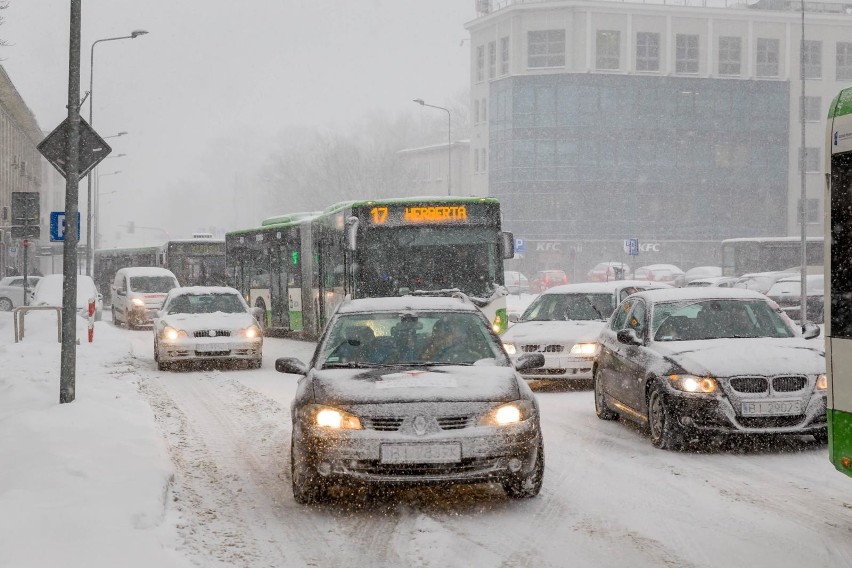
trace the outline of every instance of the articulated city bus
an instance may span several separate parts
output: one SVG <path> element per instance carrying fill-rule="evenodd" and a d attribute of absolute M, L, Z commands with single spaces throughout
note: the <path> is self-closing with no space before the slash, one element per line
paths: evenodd
<path fill-rule="evenodd" d="M 734 238 L 722 240 L 722 261 L 723 275 L 737 277 L 749 273 L 779 271 L 801 266 L 801 237 Z M 823 266 L 824 237 L 807 237 L 806 241 L 807 259 L 808 266 Z"/>
<path fill-rule="evenodd" d="M 101 249 L 94 251 L 94 278 L 98 289 L 108 302 L 113 277 L 118 269 L 133 266 L 153 266 L 166 268 L 174 273 L 182 286 L 207 285 L 219 286 L 227 283 L 225 256 L 225 241 L 206 234 L 201 234 L 193 238 L 170 240 L 158 246 L 131 248 Z"/>
<path fill-rule="evenodd" d="M 844 90 L 833 100 L 829 110 L 826 149 L 826 161 L 825 278 L 826 363 L 828 382 L 828 406 L 827 410 L 830 460 L 838 470 L 852 476 L 852 212 L 852 127 L 852 88 Z"/>
<path fill-rule="evenodd" d="M 426 197 L 344 202 L 332 206 L 322 212 L 292 214 L 266 219 L 260 227 L 232 232 L 226 235 L 228 269 L 232 284 L 243 293 L 249 303 L 266 310 L 268 331 L 297 332 L 309 337 L 317 337 L 327 319 L 347 294 L 355 298 L 394 296 L 410 294 L 445 295 L 461 292 L 470 297 L 483 311 L 498 333 L 507 327 L 505 291 L 503 284 L 503 259 L 513 257 L 513 242 L 510 234 L 501 232 L 501 217 L 498 200 L 491 198 Z"/>

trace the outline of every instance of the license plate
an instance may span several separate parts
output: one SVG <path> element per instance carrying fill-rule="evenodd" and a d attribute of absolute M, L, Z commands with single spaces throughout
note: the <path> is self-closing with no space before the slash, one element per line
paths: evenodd
<path fill-rule="evenodd" d="M 764 401 L 742 402 L 742 416 L 772 416 L 797 415 L 802 413 L 800 400 L 788 400 L 786 401 Z"/>
<path fill-rule="evenodd" d="M 440 444 L 381 444 L 381 462 L 390 464 L 397 463 L 458 463 L 461 459 L 461 445 L 457 443 L 444 443 Z"/>
<path fill-rule="evenodd" d="M 225 344 L 198 344 L 195 348 L 195 352 L 221 352 L 230 350 L 229 345 Z"/>

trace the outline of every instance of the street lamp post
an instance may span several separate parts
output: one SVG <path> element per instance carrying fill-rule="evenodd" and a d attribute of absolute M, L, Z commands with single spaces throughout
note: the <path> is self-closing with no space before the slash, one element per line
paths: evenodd
<path fill-rule="evenodd" d="M 448 116 L 448 161 L 447 184 L 447 189 L 448 195 L 451 195 L 451 164 L 452 162 L 451 157 L 452 153 L 451 142 L 451 114 L 449 109 L 442 107 L 425 103 L 423 99 L 415 99 L 412 101 L 422 106 L 424 106 L 439 109 L 445 111 Z"/>
<path fill-rule="evenodd" d="M 94 215 L 95 221 L 96 229 L 94 233 L 94 239 L 95 249 L 99 248 L 100 242 L 99 233 L 100 225 L 99 221 L 100 217 L 99 215 L 100 207 L 100 197 L 101 193 L 99 192 L 100 178 L 106 176 L 115 175 L 123 173 L 119 170 L 110 173 L 100 174 L 97 175 L 97 186 L 98 188 L 96 201 L 95 216 Z"/>
<path fill-rule="evenodd" d="M 92 276 L 92 259 L 93 255 L 92 238 L 92 218 L 93 176 L 91 170 L 87 178 L 87 241 L 86 245 L 87 253 L 87 275 Z M 130 35 L 108 38 L 99 39 L 92 43 L 90 53 L 90 78 L 89 101 L 89 125 L 93 127 L 93 84 L 94 50 L 97 43 L 127 39 L 132 39 L 148 33 L 146 30 L 133 30 Z M 117 135 L 127 134 L 125 132 Z"/>

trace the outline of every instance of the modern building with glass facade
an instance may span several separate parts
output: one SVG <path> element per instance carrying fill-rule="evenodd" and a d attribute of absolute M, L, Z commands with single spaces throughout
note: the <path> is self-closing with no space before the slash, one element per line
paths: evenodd
<path fill-rule="evenodd" d="M 720 263 L 719 244 L 723 238 L 799 234 L 798 206 L 801 193 L 800 151 L 806 174 L 808 233 L 818 235 L 822 229 L 822 150 L 824 114 L 833 94 L 852 79 L 852 18 L 841 3 L 807 4 L 805 25 L 806 144 L 801 152 L 799 47 L 802 15 L 791 10 L 800 4 L 692 6 L 579 0 L 514 1 L 479 3 L 480 15 L 466 26 L 471 34 L 472 154 L 479 167 L 471 167 L 473 192 L 494 195 L 503 202 L 504 226 L 525 241 L 525 269 L 569 268 L 578 280 L 596 262 L 622 259 L 635 266 L 663 262 L 688 266 Z M 626 238 L 640 239 L 640 257 L 629 260 L 622 250 Z"/>

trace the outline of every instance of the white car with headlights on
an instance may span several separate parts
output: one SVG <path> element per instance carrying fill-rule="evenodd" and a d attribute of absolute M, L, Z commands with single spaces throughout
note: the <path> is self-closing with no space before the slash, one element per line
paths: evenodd
<path fill-rule="evenodd" d="M 524 378 L 530 380 L 588 380 L 592 378 L 592 366 L 598 351 L 597 338 L 616 305 L 627 296 L 638 291 L 656 288 L 671 288 L 666 284 L 656 282 L 629 280 L 562 285 L 549 289 L 534 300 L 516 323 L 501 336 L 505 349 L 514 358 L 527 353 L 542 353 L 546 363 L 540 368 L 528 369 L 522 372 Z"/>
<path fill-rule="evenodd" d="M 229 287 L 213 287 L 197 286 L 173 288 L 168 294 L 161 309 L 157 314 L 153 322 L 155 359 L 160 370 L 164 370 L 179 362 L 246 361 L 250 368 L 260 368 L 262 360 L 263 335 L 254 310 L 248 306 L 238 291 Z"/>
<path fill-rule="evenodd" d="M 304 504 L 322 500 L 333 485 L 442 485 L 480 483 L 499 483 L 510 498 L 530 498 L 538 495 L 544 476 L 544 455 L 537 400 L 517 370 L 543 363 L 543 357 L 535 352 L 512 363 L 482 313 L 466 298 L 411 297 L 346 300 L 329 321 L 309 365 L 288 357 L 276 360 L 277 371 L 301 375 L 291 410 L 293 424 L 291 442 L 292 489 L 296 500 Z"/>

